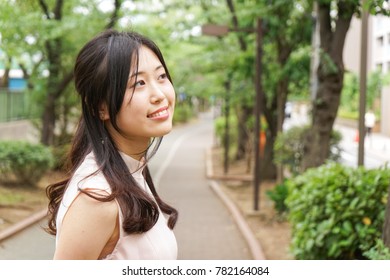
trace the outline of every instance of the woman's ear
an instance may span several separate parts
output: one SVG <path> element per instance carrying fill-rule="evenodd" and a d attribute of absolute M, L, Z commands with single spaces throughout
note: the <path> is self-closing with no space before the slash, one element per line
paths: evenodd
<path fill-rule="evenodd" d="M 109 114 L 106 103 L 102 103 L 99 109 L 99 118 L 103 121 L 109 120 Z"/>

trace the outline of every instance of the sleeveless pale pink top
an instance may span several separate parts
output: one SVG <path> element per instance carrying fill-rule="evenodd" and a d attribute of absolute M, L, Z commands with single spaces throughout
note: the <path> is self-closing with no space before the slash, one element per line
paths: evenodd
<path fill-rule="evenodd" d="M 147 232 L 140 234 L 127 234 L 122 227 L 123 216 L 119 208 L 119 214 L 120 236 L 118 241 L 112 253 L 106 256 L 104 259 L 130 260 L 131 259 L 138 260 L 145 259 L 156 260 L 177 259 L 177 246 L 176 239 L 173 232 L 167 225 L 167 221 L 160 209 L 159 219 L 156 224 Z M 59 235 L 61 234 L 61 224 L 66 213 L 72 203 L 79 193 L 79 189 L 96 189 L 103 190 L 109 193 L 111 192 L 110 186 L 101 172 L 97 172 L 95 175 L 89 176 L 98 169 L 93 152 L 86 156 L 83 162 L 77 170 L 69 183 L 59 208 L 56 221 L 57 231 L 56 242 L 58 242 Z M 142 174 L 142 163 L 123 153 L 120 153 L 123 159 L 128 167 L 134 178 L 141 188 L 151 196 L 153 196 Z"/>

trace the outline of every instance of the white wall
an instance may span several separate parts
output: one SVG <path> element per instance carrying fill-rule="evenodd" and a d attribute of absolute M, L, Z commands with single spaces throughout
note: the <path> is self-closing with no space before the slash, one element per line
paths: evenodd
<path fill-rule="evenodd" d="M 380 126 L 381 133 L 386 134 L 384 135 L 390 136 L 390 112 L 389 108 L 390 104 L 390 86 L 387 86 L 383 88 L 381 96 L 381 128 Z"/>

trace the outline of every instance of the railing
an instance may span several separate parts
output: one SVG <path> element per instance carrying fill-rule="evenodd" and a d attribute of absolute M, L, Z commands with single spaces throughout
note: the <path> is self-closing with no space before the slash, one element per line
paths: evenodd
<path fill-rule="evenodd" d="M 0 122 L 6 122 L 25 119 L 29 119 L 36 114 L 35 110 L 36 106 L 34 106 L 30 92 L 26 91 L 12 91 L 8 89 L 0 89 Z"/>

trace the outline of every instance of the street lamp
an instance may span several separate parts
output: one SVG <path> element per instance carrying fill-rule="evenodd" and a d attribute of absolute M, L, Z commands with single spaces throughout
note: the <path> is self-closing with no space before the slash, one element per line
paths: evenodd
<path fill-rule="evenodd" d="M 232 29 L 226 26 L 216 25 L 212 24 L 202 25 L 202 34 L 212 36 L 220 37 L 226 35 L 230 32 L 241 32 L 256 33 L 256 49 L 255 72 L 255 78 L 254 80 L 255 84 L 256 98 L 254 114 L 255 116 L 255 127 L 254 131 L 255 135 L 254 147 L 255 155 L 255 164 L 253 172 L 254 192 L 254 209 L 255 211 L 259 210 L 259 201 L 261 178 L 260 144 L 260 136 L 261 120 L 262 108 L 263 94 L 261 81 L 262 69 L 262 42 L 263 36 L 262 23 L 261 19 L 257 19 L 256 28 L 249 28 L 242 29 L 238 28 Z"/>

